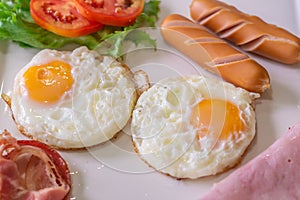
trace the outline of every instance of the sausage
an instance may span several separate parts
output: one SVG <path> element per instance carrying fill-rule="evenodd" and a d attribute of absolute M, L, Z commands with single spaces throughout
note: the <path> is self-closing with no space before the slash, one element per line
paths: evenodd
<path fill-rule="evenodd" d="M 270 79 L 267 70 L 248 56 L 229 45 L 228 43 L 212 34 L 202 26 L 193 22 L 190 20 L 178 14 L 171 14 L 164 19 L 161 25 L 161 33 L 164 39 L 164 40 L 189 57 L 202 67 L 218 75 L 228 82 L 252 92 L 262 93 L 270 87 Z"/>
<path fill-rule="evenodd" d="M 216 33 L 219 37 L 224 38 L 232 42 L 236 45 L 240 46 L 243 50 L 251 52 L 285 64 L 293 64 L 300 61 L 300 39 L 296 36 L 280 27 L 267 23 L 258 17 L 246 14 L 234 7 L 217 0 L 193 0 L 190 9 L 191 18 Z"/>

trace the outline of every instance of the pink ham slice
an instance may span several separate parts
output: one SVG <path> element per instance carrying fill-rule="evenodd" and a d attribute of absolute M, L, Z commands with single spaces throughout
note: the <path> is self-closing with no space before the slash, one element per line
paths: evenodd
<path fill-rule="evenodd" d="M 277 200 L 300 200 L 300 122 L 287 130 L 289 131 L 279 139 L 266 150 L 247 164 L 237 170 L 220 182 L 214 185 L 212 189 L 205 195 L 198 200 Z"/>
<path fill-rule="evenodd" d="M 27 145 L 23 146 L 19 146 L 16 139 L 10 136 L 9 132 L 0 133 L 0 200 L 63 200 L 69 192 L 70 186 L 59 174 L 52 161 L 44 151 L 36 147 Z"/>

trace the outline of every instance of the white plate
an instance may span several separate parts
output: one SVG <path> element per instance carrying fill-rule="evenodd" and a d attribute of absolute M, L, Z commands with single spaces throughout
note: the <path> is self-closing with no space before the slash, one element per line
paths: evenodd
<path fill-rule="evenodd" d="M 234 169 L 220 175 L 196 180 L 177 180 L 154 171 L 141 161 L 133 151 L 130 139 L 130 132 L 127 127 L 117 138 L 88 150 L 72 151 L 61 151 L 61 153 L 70 166 L 73 188 L 69 199 L 84 199 L 88 200 L 107 199 L 137 199 L 142 200 L 175 199 L 196 199 L 209 190 L 213 184 L 228 176 Z M 272 88 L 263 94 L 256 104 L 257 128 L 257 135 L 239 167 L 253 158 L 265 149 L 284 133 L 288 128 L 300 120 L 300 63 L 290 66 L 281 64 L 249 54 L 267 69 L 271 77 Z M 157 52 L 147 50 L 130 52 L 125 61 L 131 66 L 136 66 L 135 70 L 141 68 L 148 72 L 153 83 L 165 77 L 197 72 L 208 74 L 204 71 L 200 71 L 193 62 L 165 44 L 158 37 L 159 48 Z M 300 9 L 300 0 L 263 0 L 241 1 L 225 0 L 240 9 L 249 13 L 257 15 L 269 22 L 283 27 L 299 36 L 300 32 Z M 11 90 L 14 76 L 32 57 L 38 51 L 34 49 L 24 49 L 11 42 L 0 41 L 0 82 L 1 90 L 6 93 Z M 171 13 L 179 13 L 189 17 L 189 7 L 190 1 L 178 1 L 162 0 L 160 16 L 160 21 L 167 15 Z M 4 103 L 0 100 L 0 130 L 8 129 L 18 138 L 24 138 L 17 130 Z"/>

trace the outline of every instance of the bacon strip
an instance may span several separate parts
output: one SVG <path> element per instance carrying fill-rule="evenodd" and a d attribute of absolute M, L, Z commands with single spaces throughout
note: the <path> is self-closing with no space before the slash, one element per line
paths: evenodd
<path fill-rule="evenodd" d="M 0 135 L 0 199 L 5 200 L 20 199 L 18 200 L 49 199 L 54 199 L 59 200 L 64 199 L 70 190 L 70 183 L 62 178 L 55 165 L 53 162 L 43 150 L 36 147 L 27 145 L 23 146 L 18 145 L 17 140 L 13 138 L 7 131 Z"/>
<path fill-rule="evenodd" d="M 299 154 L 300 150 L 300 122 L 288 130 L 286 134 L 285 134 L 266 150 L 247 164 L 237 170 L 220 182 L 214 185 L 212 189 L 205 195 L 198 200 L 241 200 L 239 199 L 248 200 L 300 200 L 300 158 Z"/>

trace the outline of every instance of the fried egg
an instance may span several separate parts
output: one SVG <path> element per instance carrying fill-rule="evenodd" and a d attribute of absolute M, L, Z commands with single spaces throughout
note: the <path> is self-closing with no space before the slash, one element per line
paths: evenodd
<path fill-rule="evenodd" d="M 236 165 L 254 137 L 256 132 L 255 128 L 256 124 L 255 113 L 252 104 L 253 100 L 259 96 L 259 94 L 252 93 L 222 81 L 197 75 L 191 75 L 184 77 L 167 78 L 153 85 L 148 91 L 144 92 L 138 100 L 133 112 L 131 126 L 132 138 L 135 150 L 146 163 L 158 171 L 177 178 L 189 178 L 193 179 L 216 174 Z"/>
<path fill-rule="evenodd" d="M 95 51 L 90 51 L 85 47 L 81 47 L 72 51 L 42 50 L 16 75 L 13 90 L 11 94 L 11 109 L 16 123 L 21 131 L 26 135 L 55 147 L 64 148 L 80 148 L 95 145 L 106 141 L 110 139 L 126 125 L 130 117 L 137 98 L 135 87 L 132 74 L 128 68 L 109 56 L 101 56 Z"/>

